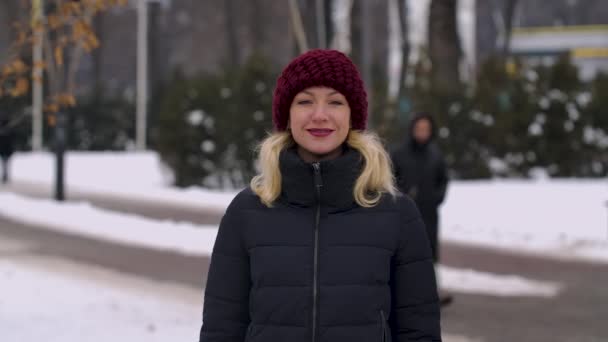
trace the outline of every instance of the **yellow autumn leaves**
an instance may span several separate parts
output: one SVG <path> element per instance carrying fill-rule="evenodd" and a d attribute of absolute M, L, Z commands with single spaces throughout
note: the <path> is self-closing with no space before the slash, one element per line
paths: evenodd
<path fill-rule="evenodd" d="M 28 73 L 29 69 L 28 65 L 20 59 L 15 59 L 2 67 L 0 74 L 0 96 L 7 95 L 14 97 L 18 97 L 26 94 L 29 90 L 29 77 Z"/>
<path fill-rule="evenodd" d="M 43 19 L 33 16 L 22 21 L 14 23 L 13 42 L 13 55 L 6 61 L 0 61 L 0 97 L 5 96 L 17 97 L 26 95 L 30 90 L 30 85 L 35 82 L 42 82 L 40 74 L 45 72 L 45 77 L 53 76 L 58 77 L 65 74 L 66 53 L 72 55 L 75 50 L 80 49 L 87 53 L 99 47 L 100 43 L 91 24 L 94 16 L 114 6 L 122 6 L 127 4 L 129 0 L 81 0 L 76 2 L 69 0 L 55 0 L 53 8 L 44 15 Z M 56 89 L 46 92 L 45 111 L 56 112 L 62 108 L 76 105 L 76 99 L 65 82 L 56 82 L 64 85 L 64 89 Z M 31 58 L 31 49 L 33 45 L 42 41 L 44 45 L 44 56 L 42 61 L 32 65 Z M 38 70 L 42 72 L 31 72 Z"/>

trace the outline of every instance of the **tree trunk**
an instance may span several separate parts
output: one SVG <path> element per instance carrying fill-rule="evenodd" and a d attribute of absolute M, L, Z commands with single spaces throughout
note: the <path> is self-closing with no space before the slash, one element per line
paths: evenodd
<path fill-rule="evenodd" d="M 460 43 L 457 30 L 456 19 L 456 14 L 457 0 L 431 0 L 429 19 L 429 55 L 432 66 L 431 77 L 431 81 L 434 89 L 439 92 L 448 95 L 453 95 L 459 93 L 461 88 L 459 69 L 461 54 Z"/>
<path fill-rule="evenodd" d="M 304 28 L 306 33 L 307 41 L 308 48 L 318 48 L 319 44 L 317 32 L 316 8 L 314 0 L 300 0 L 298 2 L 302 20 Z"/>
<path fill-rule="evenodd" d="M 507 0 L 504 17 L 505 35 L 504 43 L 502 51 L 502 55 L 505 59 L 507 57 L 510 51 L 510 41 L 512 33 L 514 15 L 518 2 L 517 0 Z"/>
<path fill-rule="evenodd" d="M 325 20 L 326 45 L 326 48 L 329 48 L 334 36 L 334 28 L 333 15 L 332 15 L 334 4 L 334 0 L 325 0 L 324 4 L 325 8 L 324 10 Z"/>
<path fill-rule="evenodd" d="M 16 32 L 11 25 L 19 20 L 19 23 L 26 12 L 23 6 L 21 6 L 17 0 L 3 0 L 0 1 L 2 9 L 1 10 L 6 13 L 6 18 L 7 20 L 6 25 L 8 42 L 10 43 L 15 41 L 16 36 Z"/>
<path fill-rule="evenodd" d="M 408 70 L 409 56 L 409 50 L 407 12 L 407 8 L 405 2 L 407 0 L 396 0 L 398 8 L 399 20 L 402 40 L 401 43 L 402 56 L 401 67 L 398 84 L 397 101 L 396 100 L 397 109 L 397 113 L 400 113 L 400 104 L 405 93 L 405 81 Z"/>
<path fill-rule="evenodd" d="M 235 66 L 239 65 L 240 61 L 238 39 L 234 19 L 236 14 L 234 0 L 224 0 L 225 9 L 225 18 L 226 30 L 227 40 L 226 38 L 228 56 L 228 60 L 231 66 Z"/>
<path fill-rule="evenodd" d="M 162 8 L 162 4 L 157 2 L 149 2 L 148 47 L 149 47 L 148 56 L 149 61 L 148 66 L 148 72 L 149 88 L 153 93 L 157 91 L 164 81 L 164 76 L 166 73 L 166 64 L 167 56 L 166 52 L 163 48 L 163 31 L 161 27 Z"/>
<path fill-rule="evenodd" d="M 98 89 L 102 87 L 102 79 L 101 77 L 103 68 L 102 64 L 103 60 L 104 38 L 104 13 L 99 13 L 93 20 L 94 29 L 100 43 L 97 49 L 92 51 L 93 73 L 92 77 L 95 88 Z"/>
<path fill-rule="evenodd" d="M 299 6 L 295 0 L 289 0 L 290 14 L 290 19 L 293 27 L 296 44 L 296 54 L 300 54 L 305 52 L 308 48 L 308 41 L 306 31 L 302 19 L 301 11 Z"/>
<path fill-rule="evenodd" d="M 351 56 L 353 60 L 356 65 L 361 66 L 361 38 L 362 34 L 361 21 L 361 1 L 357 0 L 354 0 L 351 9 L 350 24 L 351 34 L 350 33 L 351 41 Z"/>
<path fill-rule="evenodd" d="M 361 38 L 360 49 L 361 47 L 360 53 L 361 61 L 360 68 L 362 77 L 365 84 L 368 97 L 368 102 L 373 105 L 374 96 L 375 96 L 373 87 L 372 76 L 372 60 L 373 56 L 372 51 L 372 44 L 371 44 L 373 25 L 370 1 L 361 1 L 360 16 L 361 23 L 360 25 L 361 31 L 360 40 Z M 368 122 L 373 124 L 372 115 L 376 113 L 368 113 Z"/>
<path fill-rule="evenodd" d="M 251 4 L 252 8 L 251 15 L 252 43 L 254 51 L 259 51 L 264 42 L 264 23 L 266 23 L 266 19 L 264 15 L 266 11 L 265 11 L 260 2 L 260 0 L 251 0 Z"/>

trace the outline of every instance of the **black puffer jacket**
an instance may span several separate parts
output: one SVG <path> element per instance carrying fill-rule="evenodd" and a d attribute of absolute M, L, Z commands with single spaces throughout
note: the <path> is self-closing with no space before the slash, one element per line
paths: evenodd
<path fill-rule="evenodd" d="M 282 194 L 274 207 L 266 208 L 250 189 L 242 191 L 231 203 L 221 223 L 213 252 L 206 289 L 200 342 L 325 342 L 440 341 L 439 310 L 430 247 L 420 216 L 413 202 L 405 197 L 385 198 L 374 208 L 361 208 L 353 201 L 352 188 L 360 170 L 360 154 L 353 150 L 347 150 L 344 155 L 334 160 L 311 164 L 304 163 L 292 149 L 281 154 Z"/>
<path fill-rule="evenodd" d="M 448 180 L 446 165 L 440 150 L 433 140 L 435 135 L 435 122 L 428 114 L 423 113 L 416 116 L 411 123 L 408 141 L 391 153 L 397 185 L 401 191 L 414 199 L 425 223 L 429 237 L 435 262 L 439 262 L 439 225 L 438 208 L 445 199 Z M 413 138 L 413 129 L 416 122 L 424 118 L 431 122 L 432 132 L 430 140 L 422 145 Z"/>
<path fill-rule="evenodd" d="M 411 120 L 408 135 L 408 141 L 391 153 L 397 184 L 401 191 L 411 196 L 415 200 L 424 217 L 427 213 L 434 213 L 445 198 L 448 181 L 447 171 L 443 155 L 434 141 L 436 134 L 436 124 L 432 116 L 426 113 L 419 113 Z M 416 141 L 413 136 L 414 127 L 419 120 L 428 120 L 431 125 L 431 135 L 428 142 L 422 144 Z"/>

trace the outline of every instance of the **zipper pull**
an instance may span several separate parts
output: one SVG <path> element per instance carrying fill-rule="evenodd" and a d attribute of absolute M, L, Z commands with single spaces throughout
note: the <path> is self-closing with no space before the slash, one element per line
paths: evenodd
<path fill-rule="evenodd" d="M 381 317 L 382 335 L 382 342 L 389 342 L 391 341 L 388 341 L 387 324 L 386 318 L 383 310 L 381 310 L 380 313 Z"/>
<path fill-rule="evenodd" d="M 320 164 L 319 162 L 315 162 L 312 164 L 314 171 L 314 180 L 315 186 L 317 189 L 323 186 L 322 181 L 320 166 Z"/>

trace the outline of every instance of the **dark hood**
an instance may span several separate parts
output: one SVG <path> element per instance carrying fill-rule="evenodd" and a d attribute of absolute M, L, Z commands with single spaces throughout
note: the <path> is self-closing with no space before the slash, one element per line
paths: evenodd
<path fill-rule="evenodd" d="M 410 122 L 408 134 L 408 144 L 414 147 L 424 147 L 428 145 L 435 140 L 436 136 L 436 123 L 434 119 L 431 114 L 424 112 L 419 112 L 414 115 Z M 415 141 L 413 134 L 413 130 L 415 125 L 418 121 L 423 119 L 427 119 L 431 125 L 431 135 L 429 139 L 426 144 L 422 145 Z"/>

